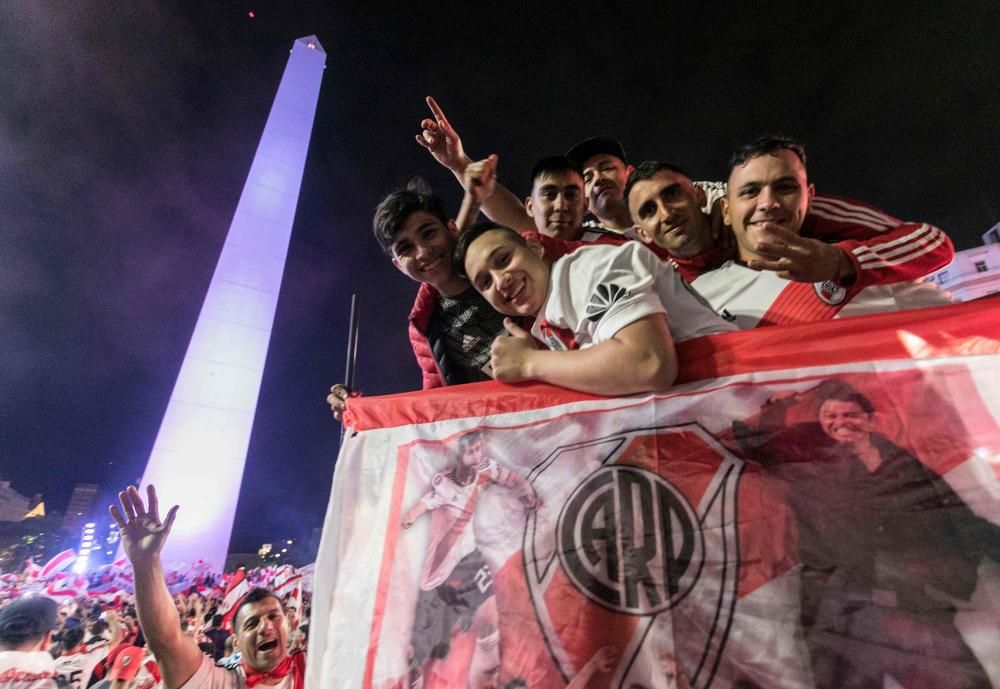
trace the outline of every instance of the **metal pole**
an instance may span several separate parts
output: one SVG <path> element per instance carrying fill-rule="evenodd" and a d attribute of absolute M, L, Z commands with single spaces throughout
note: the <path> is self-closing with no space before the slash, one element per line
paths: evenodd
<path fill-rule="evenodd" d="M 345 380 L 345 384 L 349 391 L 353 391 L 355 386 L 356 374 L 356 366 L 359 324 L 358 301 L 357 294 L 352 294 L 349 332 Z"/>
<path fill-rule="evenodd" d="M 349 393 L 354 391 L 356 376 L 356 366 L 359 324 L 359 320 L 358 299 L 357 294 L 352 294 L 349 327 L 348 343 L 344 384 Z M 341 425 L 340 444 L 342 446 L 345 432 L 343 424 Z"/>

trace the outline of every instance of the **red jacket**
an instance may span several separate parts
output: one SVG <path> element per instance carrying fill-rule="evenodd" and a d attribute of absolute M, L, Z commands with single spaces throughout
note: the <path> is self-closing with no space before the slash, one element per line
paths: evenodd
<path fill-rule="evenodd" d="M 444 355 L 443 344 L 439 337 L 435 337 L 435 333 L 432 328 L 432 317 L 436 308 L 438 296 L 437 290 L 423 282 L 419 287 L 413 307 L 409 315 L 409 335 L 414 354 L 421 369 L 423 390 L 448 385 L 449 382 L 442 370 L 448 368 Z"/>

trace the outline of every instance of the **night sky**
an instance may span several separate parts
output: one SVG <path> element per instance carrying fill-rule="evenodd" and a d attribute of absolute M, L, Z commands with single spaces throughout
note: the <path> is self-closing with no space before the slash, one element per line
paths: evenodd
<path fill-rule="evenodd" d="M 97 482 L 107 490 L 137 479 L 144 468 L 293 40 L 315 33 L 329 55 L 250 448 L 231 550 L 246 551 L 266 540 L 305 533 L 322 522 L 340 433 L 323 400 L 328 386 L 342 378 L 350 294 L 357 291 L 362 305 L 358 384 L 367 395 L 416 389 L 420 378 L 406 338 L 406 318 L 416 286 L 394 270 L 370 234 L 372 210 L 383 195 L 420 174 L 457 210 L 461 190 L 414 140 L 427 94 L 437 97 L 474 158 L 498 152 L 500 180 L 523 197 L 533 161 L 597 133 L 619 136 L 634 163 L 651 157 L 680 163 L 698 179 L 721 179 L 732 148 L 762 133 L 781 132 L 800 137 L 808 146 L 810 178 L 820 190 L 865 200 L 903 219 L 928 221 L 948 230 L 958 248 L 972 247 L 1000 215 L 1000 4 L 886 2 L 855 13 L 831 2 L 716 3 L 638 2 L 549 3 L 195 2 L 188 3 L 3 0 L 0 7 L 0 476 L 24 494 L 42 493 L 50 507 L 63 510 L 75 482 Z"/>

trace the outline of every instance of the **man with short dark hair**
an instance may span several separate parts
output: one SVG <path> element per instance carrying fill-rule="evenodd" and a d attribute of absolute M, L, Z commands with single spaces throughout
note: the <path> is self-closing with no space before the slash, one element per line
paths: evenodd
<path fill-rule="evenodd" d="M 410 317 L 410 340 L 423 373 L 424 389 L 445 385 L 489 380 L 489 347 L 493 339 L 503 331 L 502 318 L 453 270 L 452 255 L 457 229 L 454 221 L 448 218 L 441 200 L 427 191 L 407 188 L 388 195 L 377 207 L 373 223 L 374 236 L 400 272 L 421 284 Z"/>
<path fill-rule="evenodd" d="M 536 237 L 523 237 L 509 228 L 492 223 L 482 223 L 459 236 L 454 264 L 464 270 L 473 286 L 502 314 L 534 318 L 530 334 L 508 318 L 504 323 L 511 337 L 498 337 L 491 347 L 491 362 L 496 379 L 511 382 L 537 380 L 593 394 L 618 395 L 665 390 L 672 385 L 678 371 L 674 342 L 735 329 L 712 311 L 671 268 L 636 241 L 617 245 L 585 245 L 553 262 L 545 257 L 544 247 Z M 535 349 L 533 335 L 553 351 Z"/>
<path fill-rule="evenodd" d="M 547 156 L 536 162 L 531 172 L 531 195 L 525 199 L 525 211 L 533 220 L 536 229 L 541 234 L 564 240 L 575 241 L 580 238 L 586 203 L 583 189 L 584 185 L 580 170 L 572 161 L 563 156 Z"/>
<path fill-rule="evenodd" d="M 107 612 L 107 622 L 99 619 L 93 623 L 92 635 L 105 629 L 110 630 L 110 640 L 98 635 L 87 642 L 87 629 L 82 625 L 67 629 L 62 634 L 63 649 L 56 661 L 57 670 L 71 689 L 81 689 L 89 684 L 94 669 L 108 654 L 110 650 L 119 644 L 123 636 L 124 629 L 118 622 L 117 613 Z"/>
<path fill-rule="evenodd" d="M 237 603 L 233 620 L 235 645 L 241 652 L 241 663 L 235 670 L 217 667 L 211 658 L 202 654 L 193 639 L 181 631 L 179 615 L 165 583 L 160 553 L 176 517 L 178 506 L 173 506 L 161 522 L 155 488 L 151 485 L 147 489 L 148 501 L 145 505 L 136 488 L 130 487 L 119 494 L 120 506 L 111 506 L 109 510 L 120 531 L 122 544 L 133 568 L 137 612 L 147 643 L 155 656 L 162 675 L 164 689 L 251 689 L 258 684 L 279 689 L 304 689 L 305 654 L 289 655 L 287 651 L 288 623 L 279 600 L 271 591 L 255 589 Z"/>
<path fill-rule="evenodd" d="M 641 241 L 662 259 L 670 262 L 686 280 L 691 281 L 701 273 L 720 265 L 731 254 L 731 245 L 720 237 L 712 218 L 704 209 L 707 203 L 705 187 L 693 183 L 689 175 L 681 168 L 671 163 L 655 161 L 646 161 L 639 165 L 629 177 L 624 192 L 634 224 L 634 231 Z"/>
<path fill-rule="evenodd" d="M 52 642 L 52 630 L 58 625 L 57 604 L 49 598 L 29 596 L 13 601 L 0 608 L 0 685 L 6 689 L 57 689 L 57 673 L 54 660 L 48 651 Z"/>
<path fill-rule="evenodd" d="M 848 282 L 863 269 L 864 279 L 872 283 L 887 284 L 909 279 L 952 261 L 954 250 L 944 233 L 931 225 L 902 222 L 864 203 L 838 196 L 817 193 L 810 204 L 799 232 L 802 247 L 824 244 L 827 258 L 836 258 L 845 270 L 844 282 Z M 689 282 L 737 257 L 731 231 L 716 221 L 714 214 L 698 213 L 697 208 L 703 201 L 705 186 L 700 182 L 694 183 L 682 169 L 670 163 L 648 160 L 636 168 L 626 186 L 626 195 L 635 223 L 636 234 L 662 259 L 670 261 Z M 772 265 L 770 269 L 787 271 L 785 277 L 802 282 L 817 282 L 831 272 L 821 264 L 805 262 L 809 254 L 799 250 L 790 254 L 782 264 Z M 838 248 L 843 256 L 832 251 L 832 247 Z"/>
<path fill-rule="evenodd" d="M 951 298 L 932 284 L 919 279 L 945 264 L 953 253 L 950 241 L 940 230 L 925 223 L 897 223 L 890 235 L 870 228 L 876 216 L 863 216 L 856 222 L 857 236 L 869 235 L 869 241 L 850 238 L 833 245 L 804 235 L 811 230 L 806 222 L 816 189 L 807 180 L 804 150 L 799 142 L 783 137 L 764 137 L 738 150 L 733 156 L 723 214 L 736 239 L 738 258 L 698 277 L 692 284 L 720 314 L 733 320 L 741 328 L 798 323 L 952 303 Z"/>

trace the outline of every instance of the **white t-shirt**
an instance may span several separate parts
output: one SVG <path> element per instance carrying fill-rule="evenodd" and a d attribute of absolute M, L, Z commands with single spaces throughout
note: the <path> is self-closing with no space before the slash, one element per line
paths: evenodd
<path fill-rule="evenodd" d="M 56 689 L 57 685 L 56 678 L 58 674 L 56 670 L 55 662 L 50 654 L 45 651 L 0 651 L 0 686 L 4 689 Z"/>
<path fill-rule="evenodd" d="M 83 652 L 60 656 L 55 662 L 57 671 L 66 679 L 71 689 L 84 689 L 87 685 L 95 666 L 108 654 L 110 649 L 107 643 L 102 643 L 96 647 Z"/>
<path fill-rule="evenodd" d="M 950 295 L 931 283 L 922 281 L 907 281 L 883 285 L 875 285 L 856 290 L 841 287 L 832 282 L 806 283 L 792 281 L 779 277 L 774 271 L 757 271 L 730 260 L 719 268 L 697 277 L 691 285 L 725 318 L 730 319 L 742 330 L 762 326 L 811 322 L 877 313 L 944 305 L 955 302 Z"/>
<path fill-rule="evenodd" d="M 665 314 L 669 330 L 675 342 L 737 329 L 724 321 L 678 275 L 670 264 L 661 260 L 639 242 L 628 242 L 618 246 L 608 245 L 584 246 L 554 262 L 552 266 L 549 294 L 532 328 L 532 333 L 554 350 L 586 348 L 610 339 L 623 328 L 650 315 Z"/>

